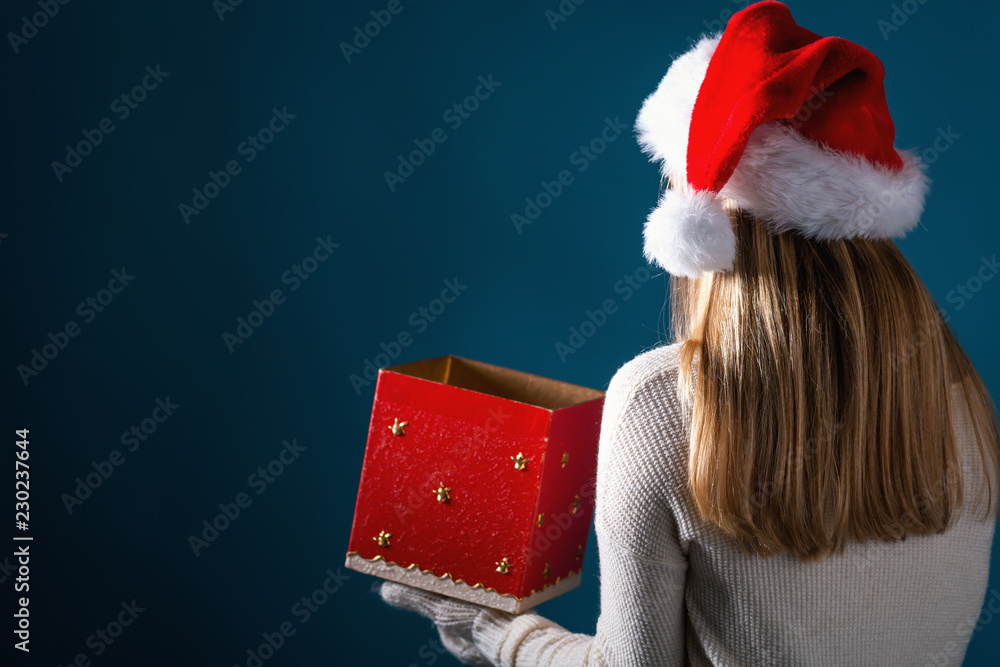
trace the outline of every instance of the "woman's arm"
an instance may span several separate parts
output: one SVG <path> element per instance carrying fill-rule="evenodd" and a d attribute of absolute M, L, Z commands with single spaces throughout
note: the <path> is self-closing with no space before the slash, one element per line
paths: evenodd
<path fill-rule="evenodd" d="M 606 395 L 598 458 L 595 515 L 600 573 L 600 614 L 595 635 L 573 633 L 532 611 L 514 615 L 386 582 L 382 594 L 390 603 L 416 610 L 436 621 L 443 642 L 453 654 L 469 663 L 524 667 L 552 667 L 612 665 L 659 666 L 684 664 L 684 588 L 688 561 L 677 540 L 677 529 L 669 501 L 669 486 L 675 483 L 676 471 L 667 470 L 667 450 L 685 435 L 672 396 L 676 381 L 663 365 L 667 347 L 657 356 L 643 355 L 622 367 L 613 377 Z"/>
<path fill-rule="evenodd" d="M 612 379 L 606 397 L 598 462 L 595 515 L 600 571 L 600 615 L 595 636 L 572 633 L 538 615 L 514 617 L 490 610 L 482 612 L 473 627 L 472 640 L 494 664 L 517 667 L 583 665 L 681 665 L 684 661 L 684 589 L 688 561 L 679 544 L 668 489 L 685 471 L 668 471 L 667 449 L 686 436 L 673 393 L 676 383 L 668 349 L 651 359 L 645 354 L 622 367 Z"/>
<path fill-rule="evenodd" d="M 493 610 L 483 610 L 472 626 L 472 641 L 493 665 L 525 667 L 536 666 L 565 667 L 571 665 L 590 667 L 608 665 L 634 665 L 638 667 L 682 665 L 684 657 L 683 595 L 686 564 L 651 562 L 630 552 L 598 532 L 599 555 L 601 562 L 601 609 L 596 636 L 573 633 L 541 616 L 524 614 L 516 616 Z"/>

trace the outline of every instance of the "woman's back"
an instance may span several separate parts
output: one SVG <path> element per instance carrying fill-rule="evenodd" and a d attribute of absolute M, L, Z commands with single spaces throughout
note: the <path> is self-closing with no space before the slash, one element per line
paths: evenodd
<path fill-rule="evenodd" d="M 807 562 L 789 553 L 765 557 L 746 551 L 700 514 L 687 486 L 689 417 L 677 395 L 680 344 L 656 348 L 633 359 L 617 373 L 609 386 L 600 458 L 595 522 L 602 545 L 623 549 L 643 563 L 637 587 L 646 587 L 646 597 L 670 597 L 671 582 L 683 582 L 684 628 L 656 630 L 657 619 L 646 618 L 651 633 L 662 631 L 683 638 L 689 664 L 846 665 L 860 664 L 959 665 L 971 636 L 976 630 L 987 584 L 994 520 L 984 521 L 975 501 L 985 480 L 978 447 L 965 409 L 955 415 L 956 444 L 961 452 L 966 503 L 944 533 L 926 536 L 912 535 L 899 542 L 849 542 L 842 553 Z M 672 664 L 672 656 L 604 656 L 612 665 L 638 658 L 653 664 Z M 834 446 L 838 431 L 834 427 L 817 443 L 816 447 Z M 597 637 L 630 631 L 626 628 L 600 627 Z M 676 625 L 672 609 L 663 609 L 665 625 Z M 636 567 L 621 567 L 623 581 L 640 570 Z M 675 648 L 659 644 L 649 650 L 675 652 Z M 642 616 L 659 611 L 655 602 L 644 609 Z M 956 385 L 955 405 L 964 405 Z M 625 596 L 632 587 L 626 584 L 620 589 Z"/>

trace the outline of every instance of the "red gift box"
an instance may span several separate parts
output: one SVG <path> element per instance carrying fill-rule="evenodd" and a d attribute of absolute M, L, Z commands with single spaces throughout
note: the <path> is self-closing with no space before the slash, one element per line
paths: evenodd
<path fill-rule="evenodd" d="M 348 568 L 517 614 L 579 585 L 593 510 L 597 447 L 604 392 L 450 355 L 379 370 L 363 467 L 346 562 Z"/>

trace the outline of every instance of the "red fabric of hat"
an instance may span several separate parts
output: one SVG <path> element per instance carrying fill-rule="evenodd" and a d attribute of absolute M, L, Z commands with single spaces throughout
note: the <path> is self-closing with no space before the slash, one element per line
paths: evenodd
<path fill-rule="evenodd" d="M 779 119 L 792 120 L 811 96 L 827 89 L 832 95 L 796 126 L 799 132 L 836 150 L 857 153 L 874 162 L 899 170 L 903 164 L 893 147 L 895 132 L 883 89 L 884 69 L 881 62 L 868 50 L 842 38 L 820 36 L 795 24 L 787 7 L 779 2 L 765 1 L 732 16 L 710 62 L 693 111 L 687 155 L 687 181 L 694 189 L 719 191 L 727 182 L 744 150 L 752 130 L 764 122 Z"/>

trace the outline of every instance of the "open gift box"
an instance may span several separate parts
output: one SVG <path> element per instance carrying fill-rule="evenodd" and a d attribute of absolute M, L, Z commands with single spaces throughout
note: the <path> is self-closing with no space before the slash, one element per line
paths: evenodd
<path fill-rule="evenodd" d="M 517 614 L 579 585 L 593 510 L 597 449 L 604 392 L 450 355 L 381 369 L 378 376 L 360 484 L 346 560 L 347 568 Z"/>

